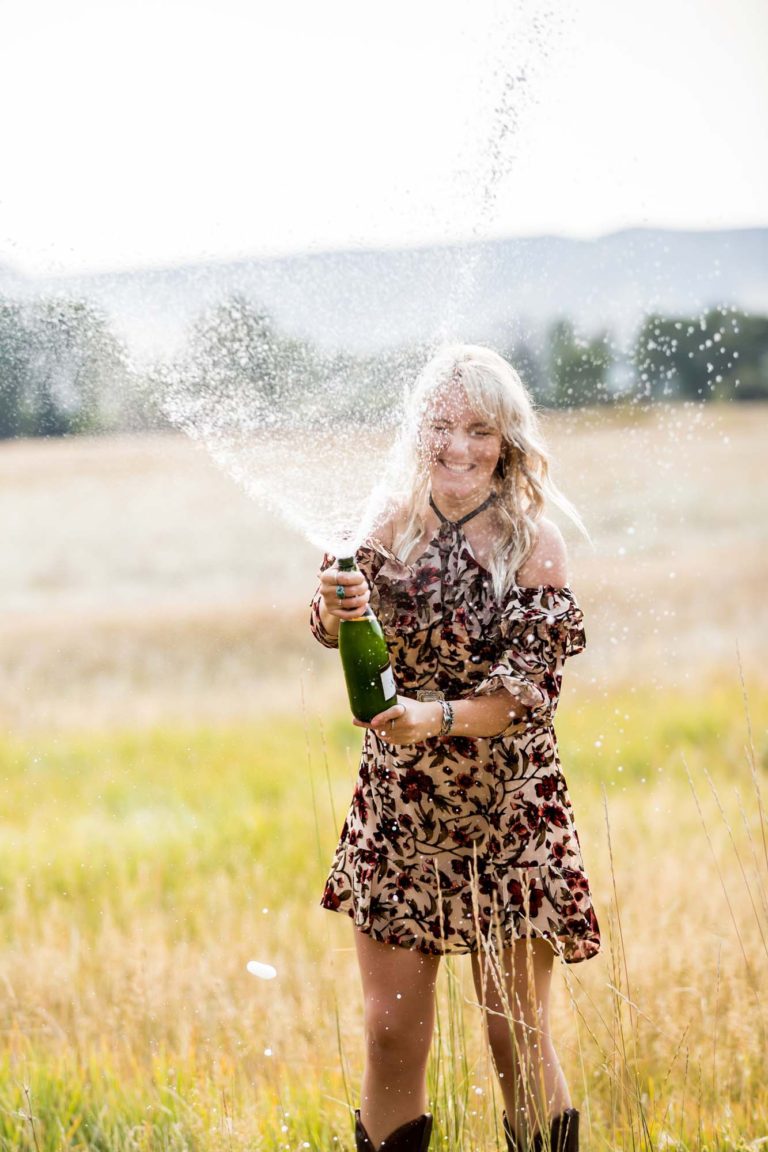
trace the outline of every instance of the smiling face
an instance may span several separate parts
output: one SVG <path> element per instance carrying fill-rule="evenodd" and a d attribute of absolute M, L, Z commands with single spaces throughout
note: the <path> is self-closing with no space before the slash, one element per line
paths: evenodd
<path fill-rule="evenodd" d="M 466 512 L 477 506 L 489 495 L 502 447 L 502 436 L 486 416 L 472 408 L 463 389 L 454 387 L 437 391 L 425 416 L 421 431 L 421 448 L 429 470 L 433 497 L 441 511 L 452 516 Z"/>

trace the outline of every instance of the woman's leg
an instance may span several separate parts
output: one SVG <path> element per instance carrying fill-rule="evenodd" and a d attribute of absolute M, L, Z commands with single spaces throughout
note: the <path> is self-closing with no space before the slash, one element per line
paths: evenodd
<path fill-rule="evenodd" d="M 426 1068 L 434 1025 L 435 1007 L 435 988 L 440 958 L 400 947 L 382 944 L 359 930 L 354 930 L 365 1004 L 366 1059 L 362 1085 L 361 1120 L 376 1149 L 395 1129 L 426 1112 Z"/>
<path fill-rule="evenodd" d="M 472 958 L 474 982 L 479 1001 L 484 1007 L 489 1042 L 500 1081 L 508 1119 L 524 1147 L 536 1131 L 548 1130 L 551 1119 L 570 1107 L 569 1092 L 550 1036 L 549 1003 L 554 952 L 547 940 L 532 938 L 518 941 L 498 957 L 476 954 Z"/>

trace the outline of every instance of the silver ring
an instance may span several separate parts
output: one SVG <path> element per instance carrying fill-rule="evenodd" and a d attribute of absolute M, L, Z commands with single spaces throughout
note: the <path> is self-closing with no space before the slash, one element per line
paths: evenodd
<path fill-rule="evenodd" d="M 340 585 L 337 585 L 336 590 L 337 600 L 344 600 L 346 595 L 344 587 Z"/>

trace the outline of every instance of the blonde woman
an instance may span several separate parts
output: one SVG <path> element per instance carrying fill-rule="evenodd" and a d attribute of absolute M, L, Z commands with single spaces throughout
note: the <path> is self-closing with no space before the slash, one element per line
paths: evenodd
<path fill-rule="evenodd" d="M 505 1105 L 503 1124 L 508 1148 L 576 1152 L 579 1124 L 549 1031 L 550 981 L 556 956 L 572 964 L 595 955 L 601 944 L 553 726 L 564 660 L 585 647 L 582 613 L 568 584 L 565 547 L 560 532 L 543 513 L 548 498 L 581 526 L 577 513 L 548 477 L 548 457 L 530 398 L 513 367 L 489 348 L 462 345 L 444 349 L 431 360 L 411 391 L 402 435 L 406 492 L 357 555 L 360 572 L 340 572 L 327 556 L 312 607 L 312 630 L 323 645 L 336 646 L 339 621 L 360 615 L 369 601 L 388 637 L 399 702 L 367 725 L 359 776 L 321 903 L 352 918 L 365 1004 L 366 1059 L 355 1135 L 359 1152 L 427 1152 L 432 1123 L 426 1100 L 426 1067 L 433 1029 L 435 983 L 442 954 L 471 953 L 474 980 Z"/>

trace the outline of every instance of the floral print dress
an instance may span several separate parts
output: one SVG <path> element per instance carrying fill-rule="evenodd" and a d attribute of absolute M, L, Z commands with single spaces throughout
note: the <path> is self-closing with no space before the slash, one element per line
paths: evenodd
<path fill-rule="evenodd" d="M 553 726 L 565 659 L 585 647 L 582 613 L 569 587 L 513 587 L 501 605 L 495 600 L 490 574 L 478 564 L 460 527 L 448 521 L 413 565 L 404 565 L 375 540 L 357 552 L 357 563 L 372 588 L 371 603 L 388 641 L 398 693 L 410 698 L 425 690 L 441 691 L 447 700 L 506 689 L 526 707 L 524 719 L 515 721 L 499 736 L 480 740 L 451 735 L 393 747 L 367 728 L 358 778 L 321 902 L 324 907 L 349 914 L 358 928 L 383 942 L 435 954 L 478 951 L 483 946 L 506 947 L 523 936 L 547 937 L 566 962 L 582 961 L 599 951 L 600 938 Z M 328 648 L 337 644 L 321 626 L 319 592 L 312 603 L 312 630 Z"/>

